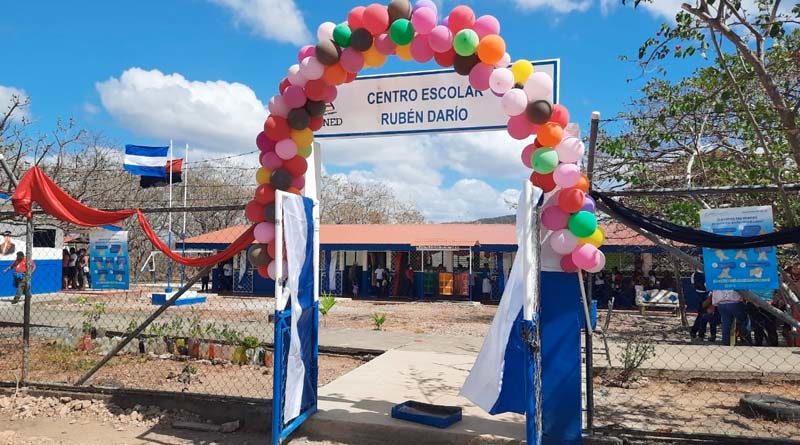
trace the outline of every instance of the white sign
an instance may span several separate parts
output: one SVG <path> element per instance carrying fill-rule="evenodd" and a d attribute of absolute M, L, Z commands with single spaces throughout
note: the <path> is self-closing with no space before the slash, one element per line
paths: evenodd
<path fill-rule="evenodd" d="M 420 72 L 377 75 L 360 77 L 350 83 L 339 86 L 337 99 L 329 106 L 324 118 L 324 125 L 314 136 L 320 138 L 334 138 L 451 132 L 499 130 L 506 129 L 508 118 L 502 108 L 501 100 L 489 90 L 482 92 L 470 87 L 468 76 L 461 76 L 451 69 Z M 553 78 L 554 104 L 559 101 L 560 60 L 533 61 L 535 70 L 549 74 Z"/>

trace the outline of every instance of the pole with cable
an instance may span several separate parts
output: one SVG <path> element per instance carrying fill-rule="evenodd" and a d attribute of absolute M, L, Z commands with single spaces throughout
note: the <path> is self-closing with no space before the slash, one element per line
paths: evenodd
<path fill-rule="evenodd" d="M 170 139 L 169 152 L 169 158 L 167 164 L 167 173 L 169 177 L 169 207 L 170 211 L 168 213 L 168 243 L 170 251 L 172 251 L 172 210 L 173 190 L 172 171 L 173 149 L 173 141 Z M 172 261 L 168 260 L 167 277 L 167 285 L 165 289 L 166 293 L 172 292 L 171 282 L 172 276 Z"/>
<path fill-rule="evenodd" d="M 186 206 L 187 208 L 188 190 L 188 162 L 189 144 L 187 143 L 185 147 L 185 153 L 183 163 L 184 168 L 182 168 L 182 180 L 184 189 L 183 204 L 184 208 L 183 215 L 183 220 L 181 236 L 182 242 L 182 256 L 186 257 L 186 237 L 187 215 Z M 181 273 L 181 287 L 184 283 L 186 272 L 186 266 L 182 264 Z"/>
<path fill-rule="evenodd" d="M 593 432 L 594 403 L 593 382 L 593 342 L 590 312 L 593 291 L 592 286 L 592 274 L 587 274 L 589 282 L 587 298 L 583 280 L 583 272 L 579 270 L 579 282 L 584 305 L 585 327 L 585 350 L 586 398 L 586 421 L 587 431 L 590 436 Z M 591 115 L 591 121 L 589 143 L 589 150 L 587 162 L 587 177 L 590 191 L 593 187 L 594 169 L 599 128 L 600 112 L 594 111 Z"/>

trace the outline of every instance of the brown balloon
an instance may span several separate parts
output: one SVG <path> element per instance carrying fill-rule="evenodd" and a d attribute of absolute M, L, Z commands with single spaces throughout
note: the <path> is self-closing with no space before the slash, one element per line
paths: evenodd
<path fill-rule="evenodd" d="M 473 67 L 479 63 L 479 57 L 475 54 L 468 56 L 461 56 L 456 54 L 454 61 L 454 68 L 457 73 L 461 75 L 465 76 L 469 75 Z"/>
<path fill-rule="evenodd" d="M 287 116 L 287 121 L 290 127 L 295 130 L 303 130 L 309 127 L 310 120 L 311 116 L 310 116 L 308 111 L 304 108 L 297 108 L 290 111 Z"/>
<path fill-rule="evenodd" d="M 359 51 L 364 52 L 370 49 L 373 43 L 373 36 L 367 29 L 363 28 L 358 28 L 352 32 L 351 37 L 351 42 L 350 46 L 354 49 Z"/>
<path fill-rule="evenodd" d="M 311 118 L 314 118 L 323 116 L 326 110 L 326 106 L 325 102 L 321 101 L 307 101 L 305 108 Z"/>
<path fill-rule="evenodd" d="M 387 9 L 388 9 L 390 21 L 390 24 L 396 20 L 402 18 L 406 19 L 410 19 L 412 14 L 412 6 L 408 0 L 392 0 L 389 4 Z"/>
<path fill-rule="evenodd" d="M 262 244 L 255 244 L 249 248 L 247 253 L 248 259 L 251 264 L 256 267 L 264 265 L 268 265 L 272 260 L 269 256 L 267 246 Z"/>
<path fill-rule="evenodd" d="M 293 179 L 290 173 L 286 169 L 282 168 L 278 168 L 271 172 L 270 181 L 271 184 L 275 189 L 284 191 L 288 190 L 291 185 Z"/>
<path fill-rule="evenodd" d="M 318 43 L 315 50 L 315 54 L 320 63 L 327 66 L 334 65 L 339 61 L 342 49 L 331 40 L 327 40 Z"/>
<path fill-rule="evenodd" d="M 535 124 L 540 125 L 548 122 L 553 112 L 553 106 L 547 101 L 541 100 L 528 103 L 526 110 L 526 116 L 529 121 Z"/>

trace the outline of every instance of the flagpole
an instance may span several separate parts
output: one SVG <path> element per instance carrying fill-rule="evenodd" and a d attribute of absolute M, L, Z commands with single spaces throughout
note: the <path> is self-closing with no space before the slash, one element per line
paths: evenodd
<path fill-rule="evenodd" d="M 170 210 L 168 214 L 168 242 L 170 251 L 172 251 L 172 211 L 171 213 L 172 206 L 173 194 L 172 171 L 173 149 L 173 140 L 170 138 L 169 153 L 169 158 L 167 164 L 167 173 L 169 177 L 169 208 Z M 165 291 L 168 292 L 172 291 L 171 285 L 172 271 L 172 261 L 168 261 L 167 278 L 167 285 Z"/>
<path fill-rule="evenodd" d="M 188 193 L 188 162 L 189 144 L 187 143 L 185 147 L 185 153 L 183 162 L 182 175 L 182 181 L 184 189 L 183 204 L 184 208 L 182 230 L 181 236 L 182 242 L 182 256 L 186 257 L 186 248 L 185 244 L 186 238 L 186 230 L 187 212 L 186 212 Z M 185 275 L 186 266 L 182 264 L 181 273 L 181 286 L 183 286 Z"/>

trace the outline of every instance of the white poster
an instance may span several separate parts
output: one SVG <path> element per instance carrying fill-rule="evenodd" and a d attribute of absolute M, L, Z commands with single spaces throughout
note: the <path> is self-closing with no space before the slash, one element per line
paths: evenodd
<path fill-rule="evenodd" d="M 325 115 L 323 128 L 314 134 L 319 138 L 334 138 L 451 132 L 501 130 L 507 127 L 508 118 L 502 108 L 501 100 L 489 90 L 482 92 L 470 87 L 468 76 L 461 76 L 451 69 L 419 72 L 376 75 L 360 77 L 350 83 L 339 86 L 337 99 L 329 105 Z M 553 78 L 554 104 L 559 101 L 560 60 L 533 61 L 536 71 L 547 73 Z"/>

